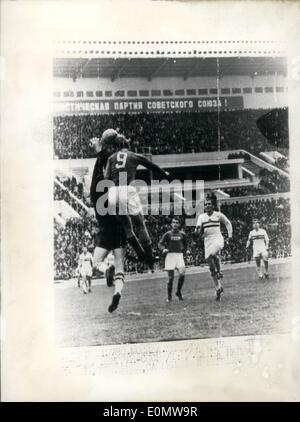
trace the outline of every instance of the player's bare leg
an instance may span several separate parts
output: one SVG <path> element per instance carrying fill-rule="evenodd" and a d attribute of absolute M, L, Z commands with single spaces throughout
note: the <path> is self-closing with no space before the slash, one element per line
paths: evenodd
<path fill-rule="evenodd" d="M 183 299 L 181 291 L 185 280 L 185 268 L 182 268 L 178 269 L 179 274 L 177 287 L 176 296 L 177 296 L 179 300 L 183 300 Z"/>
<path fill-rule="evenodd" d="M 263 277 L 263 275 L 261 269 L 261 256 L 257 256 L 259 257 L 255 257 L 256 266 L 256 270 L 259 277 L 261 280 Z"/>
<path fill-rule="evenodd" d="M 214 261 L 216 273 L 217 273 L 217 276 L 219 280 L 223 278 L 223 275 L 220 270 L 221 264 L 221 262 L 219 254 L 215 254 L 217 255 L 213 255 L 212 257 Z"/>
<path fill-rule="evenodd" d="M 108 306 L 108 311 L 111 313 L 116 310 L 119 304 L 121 297 L 121 293 L 123 289 L 124 285 L 124 250 L 120 248 L 114 250 L 115 262 L 115 266 L 114 287 L 115 287 L 114 294 L 112 298 L 112 301 L 109 307 Z"/>
<path fill-rule="evenodd" d="M 174 270 L 169 270 L 168 273 L 167 291 L 167 302 L 170 302 L 172 299 L 172 293 L 174 277 Z"/>
<path fill-rule="evenodd" d="M 84 276 L 86 275 L 82 276 L 82 285 L 83 293 L 86 294 L 87 294 L 87 287 L 86 276 Z"/>
<path fill-rule="evenodd" d="M 215 266 L 215 261 L 213 256 L 212 255 L 208 257 L 207 260 L 209 267 L 210 271 L 214 284 L 216 290 L 218 290 L 221 286 L 220 282 L 217 276 L 217 272 Z"/>
<path fill-rule="evenodd" d="M 264 275 L 267 280 L 269 278 L 268 267 L 268 260 L 267 256 L 263 256 L 264 271 Z"/>
<path fill-rule="evenodd" d="M 221 297 L 221 293 L 223 292 L 223 288 L 221 284 L 220 279 L 216 270 L 215 264 L 215 260 L 213 255 L 210 255 L 207 260 L 207 261 L 209 265 L 210 271 L 214 284 L 216 292 L 216 300 L 219 301 Z"/>
<path fill-rule="evenodd" d="M 103 272 L 103 262 L 107 255 L 110 252 L 105 249 L 100 247 L 96 247 L 94 251 L 93 258 L 93 267 L 98 270 L 102 272 Z"/>

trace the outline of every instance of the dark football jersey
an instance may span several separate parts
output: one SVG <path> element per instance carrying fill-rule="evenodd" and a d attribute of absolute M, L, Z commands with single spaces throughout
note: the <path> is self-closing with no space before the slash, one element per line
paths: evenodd
<path fill-rule="evenodd" d="M 175 232 L 171 230 L 165 233 L 160 241 L 160 243 L 167 248 L 169 252 L 179 253 L 184 251 L 185 250 L 187 246 L 187 242 L 186 235 L 183 231 L 177 231 Z"/>
<path fill-rule="evenodd" d="M 97 154 L 97 158 L 94 167 L 91 184 L 90 191 L 90 196 L 92 203 L 95 208 L 97 200 L 101 194 L 102 196 L 102 193 L 96 192 L 96 189 L 98 182 L 104 179 L 104 170 L 107 163 L 107 159 L 108 157 L 106 152 L 105 151 L 101 151 Z"/>
<path fill-rule="evenodd" d="M 108 157 L 106 151 L 102 151 L 97 154 L 97 159 L 94 167 L 90 191 L 91 200 L 95 209 L 95 215 L 98 223 L 99 231 L 95 237 L 95 246 L 101 247 L 107 250 L 112 250 L 117 248 L 124 247 L 126 243 L 126 238 L 125 234 L 124 229 L 121 222 L 113 215 L 105 214 L 107 215 L 102 215 L 98 214 L 96 207 L 97 202 L 100 196 L 104 194 L 103 192 L 97 192 L 96 190 L 98 182 L 104 179 L 104 168 L 106 164 Z"/>
<path fill-rule="evenodd" d="M 160 167 L 153 163 L 145 157 L 143 155 L 135 153 L 126 149 L 121 150 L 116 152 L 109 157 L 105 171 L 105 177 L 113 181 L 117 185 L 128 185 L 135 180 L 136 172 L 137 168 L 139 165 L 143 166 L 152 171 L 159 173 L 163 178 L 168 178 L 168 176 Z"/>

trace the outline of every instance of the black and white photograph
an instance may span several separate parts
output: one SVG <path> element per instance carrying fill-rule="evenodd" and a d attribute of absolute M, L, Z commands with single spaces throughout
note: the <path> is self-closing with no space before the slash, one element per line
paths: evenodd
<path fill-rule="evenodd" d="M 284 333 L 289 329 L 291 294 L 291 242 L 287 63 L 282 56 L 178 57 L 133 58 L 129 57 L 100 58 L 95 53 L 92 57 L 55 58 L 53 62 L 53 97 L 54 105 L 53 128 L 54 190 L 54 277 L 56 324 L 60 346 L 107 345 Z"/>
<path fill-rule="evenodd" d="M 0 65 L 1 97 L 1 401 L 107 402 L 106 414 L 116 415 L 111 402 L 299 401 L 300 290 L 297 280 L 300 269 L 299 202 L 300 168 L 298 164 L 300 64 L 299 41 L 300 15 L 298 2 L 157 1 L 145 0 L 8 2 L 1 2 L 1 56 Z"/>

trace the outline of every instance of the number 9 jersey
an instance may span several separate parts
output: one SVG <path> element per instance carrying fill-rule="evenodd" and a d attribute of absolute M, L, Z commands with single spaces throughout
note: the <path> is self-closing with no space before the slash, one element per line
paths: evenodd
<path fill-rule="evenodd" d="M 123 149 L 112 154 L 108 159 L 104 175 L 105 178 L 113 181 L 116 186 L 123 185 L 128 185 L 135 180 L 136 170 L 139 165 L 143 166 L 152 171 L 160 173 L 162 177 L 168 177 L 167 175 L 160 167 L 153 163 L 141 154 L 137 154 L 127 149 Z"/>

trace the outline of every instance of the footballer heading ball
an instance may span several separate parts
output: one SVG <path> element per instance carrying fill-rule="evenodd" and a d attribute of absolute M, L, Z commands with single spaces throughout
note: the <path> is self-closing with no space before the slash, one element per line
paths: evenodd
<path fill-rule="evenodd" d="M 112 129 L 108 129 L 104 131 L 101 138 L 101 142 L 106 143 L 106 144 L 111 142 L 118 136 L 118 132 L 116 130 Z"/>

